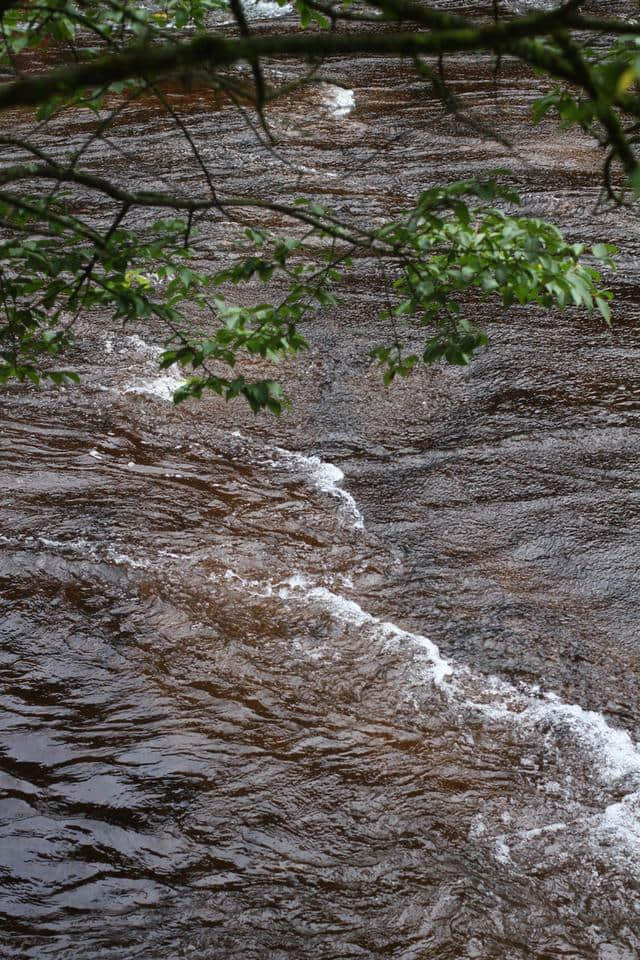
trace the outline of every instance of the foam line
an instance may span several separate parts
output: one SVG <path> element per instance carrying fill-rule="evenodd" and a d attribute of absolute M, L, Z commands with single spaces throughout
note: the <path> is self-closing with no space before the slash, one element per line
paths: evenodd
<path fill-rule="evenodd" d="M 316 456 L 308 456 L 279 447 L 272 448 L 280 455 L 281 461 L 285 466 L 294 465 L 302 468 L 305 473 L 317 489 L 334 497 L 341 501 L 340 508 L 342 519 L 348 523 L 353 529 L 364 530 L 364 519 L 353 496 L 340 486 L 344 478 L 343 472 L 334 464 L 322 460 Z"/>

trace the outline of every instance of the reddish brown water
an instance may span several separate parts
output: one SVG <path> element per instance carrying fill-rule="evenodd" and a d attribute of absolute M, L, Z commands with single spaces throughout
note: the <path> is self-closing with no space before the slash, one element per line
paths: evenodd
<path fill-rule="evenodd" d="M 2 960 L 355 959 L 629 960 L 640 955 L 640 777 L 637 626 L 640 434 L 635 216 L 620 211 L 596 212 L 599 155 L 585 140 L 522 127 L 533 95 L 531 80 L 507 63 L 497 90 L 489 67 L 459 60 L 449 66 L 463 106 L 513 139 L 526 209 L 560 221 L 575 238 L 614 240 L 623 250 L 613 330 L 585 317 L 487 313 L 492 349 L 468 370 L 431 368 L 386 392 L 366 360 L 367 349 L 383 335 L 374 316 L 383 290 L 375 263 L 361 261 L 342 307 L 310 323 L 312 351 L 286 372 L 296 408 L 279 423 L 210 401 L 173 409 L 154 357 L 155 330 L 110 331 L 87 317 L 73 360 L 87 384 L 62 391 L 6 388 L 2 396 L 3 444 L 0 525 L 2 726 L 0 731 Z M 349 213 L 392 211 L 436 178 L 465 176 L 505 163 L 506 148 L 470 136 L 399 65 L 334 63 L 331 73 L 355 91 L 355 109 L 335 117 L 337 87 L 307 90 L 272 110 L 281 150 L 303 180 L 260 150 L 236 113 L 194 96 L 180 104 L 219 182 L 229 191 L 314 191 Z M 186 145 L 149 105 L 125 113 L 112 143 L 91 155 L 96 169 L 155 185 L 161 174 L 195 187 L 197 175 Z M 66 117 L 48 136 L 73 151 L 88 131 L 85 117 Z M 235 233 L 214 227 L 208 257 L 228 261 Z"/>

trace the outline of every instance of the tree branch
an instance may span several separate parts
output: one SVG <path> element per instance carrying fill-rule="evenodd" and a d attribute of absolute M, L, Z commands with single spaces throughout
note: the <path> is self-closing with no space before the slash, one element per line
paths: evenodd
<path fill-rule="evenodd" d="M 263 57 L 313 58 L 346 55 L 375 54 L 412 58 L 423 55 L 487 50 L 512 52 L 529 62 L 566 79 L 575 79 L 570 64 L 556 53 L 529 42 L 530 38 L 552 34 L 563 21 L 557 12 L 520 17 L 509 21 L 428 32 L 366 32 L 256 35 L 238 38 L 226 38 L 217 34 L 203 34 L 184 42 L 153 45 L 148 43 L 136 44 L 119 53 L 113 53 L 82 63 L 60 67 L 38 77 L 24 77 L 0 87 L 0 110 L 18 106 L 36 106 L 56 96 L 70 96 L 77 92 L 139 77 L 156 77 L 182 73 L 191 80 L 195 71 L 203 69 L 209 72 L 243 61 L 251 64 Z"/>

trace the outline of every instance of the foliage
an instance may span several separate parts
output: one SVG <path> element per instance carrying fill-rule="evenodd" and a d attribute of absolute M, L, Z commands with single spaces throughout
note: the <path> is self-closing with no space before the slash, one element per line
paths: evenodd
<path fill-rule="evenodd" d="M 305 197 L 293 203 L 262 197 L 221 197 L 181 117 L 161 88 L 164 79 L 222 90 L 236 103 L 253 101 L 257 131 L 271 150 L 267 114 L 272 99 L 320 76 L 318 58 L 332 52 L 412 57 L 417 71 L 452 112 L 459 107 L 445 80 L 442 56 L 458 51 L 516 56 L 557 82 L 533 107 L 534 122 L 555 111 L 563 128 L 578 125 L 603 145 L 605 190 L 619 203 L 640 181 L 634 151 L 635 118 L 639 117 L 640 41 L 624 22 L 583 17 L 572 2 L 557 10 L 495 20 L 473 20 L 444 13 L 435 5 L 404 0 L 376 0 L 366 7 L 299 0 L 294 4 L 304 33 L 253 34 L 238 0 L 168 0 L 147 5 L 119 1 L 43 0 L 39 3 L 0 1 L 0 65 L 8 80 L 0 89 L 0 109 L 25 102 L 37 111 L 36 133 L 63 109 L 87 107 L 95 118 L 86 145 L 104 136 L 126 102 L 144 96 L 155 96 L 194 151 L 209 188 L 208 196 L 184 196 L 169 190 L 132 192 L 117 182 L 99 177 L 82 162 L 84 147 L 62 164 L 39 142 L 0 136 L 0 142 L 20 157 L 0 165 L 0 381 L 77 380 L 77 374 L 57 365 L 71 344 L 78 317 L 90 311 L 112 325 L 152 319 L 166 334 L 161 366 L 182 365 L 189 377 L 174 397 L 176 403 L 210 389 L 228 400 L 243 395 L 255 412 L 263 408 L 278 414 L 288 401 L 273 378 L 249 380 L 236 368 L 244 356 L 275 362 L 308 346 L 300 325 L 318 309 L 333 310 L 356 257 L 376 255 L 390 278 L 388 299 L 379 317 L 389 337 L 370 352 L 387 384 L 422 363 L 467 364 L 489 341 L 474 319 L 479 301 L 494 300 L 503 307 L 582 308 L 610 321 L 611 292 L 602 284 L 601 269 L 613 270 L 615 249 L 605 242 L 590 248 L 566 241 L 555 225 L 517 214 L 518 196 L 506 183 L 514 175 L 437 185 L 421 192 L 412 209 L 384 223 L 364 227 Z M 221 270 L 207 269 L 195 258 L 196 219 L 204 210 L 228 218 L 237 207 L 257 212 L 238 260 Z M 264 76 L 265 59 L 280 54 L 314 59 L 291 86 L 269 87 Z M 113 203 L 113 219 L 106 230 L 79 216 L 78 190 L 101 193 Z M 251 305 L 228 296 L 229 289 L 259 280 L 267 287 L 264 302 Z M 150 227 L 136 227 L 135 210 L 154 207 L 160 215 Z M 282 218 L 282 231 L 261 227 L 259 214 L 268 209 Z M 219 22 L 231 13 L 240 37 L 228 37 Z M 247 62 L 253 78 L 252 89 L 233 64 Z M 49 51 L 63 64 L 43 69 L 39 59 Z M 383 17 L 390 27 L 385 33 L 369 27 Z M 285 293 L 276 299 L 269 295 L 273 279 Z M 415 343 L 414 327 L 423 342 L 418 353 L 405 345 Z M 53 185 L 44 195 L 33 188 L 41 180 Z M 350 31 L 336 30 L 342 19 L 352 22 Z M 437 70 L 427 56 L 439 56 Z"/>

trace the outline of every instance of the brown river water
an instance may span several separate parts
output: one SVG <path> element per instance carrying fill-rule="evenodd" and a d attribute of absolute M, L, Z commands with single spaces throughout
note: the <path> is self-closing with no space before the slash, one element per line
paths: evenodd
<path fill-rule="evenodd" d="M 307 89 L 273 108 L 270 120 L 287 166 L 261 150 L 235 110 L 199 94 L 175 99 L 224 190 L 290 195 L 307 189 L 350 215 L 391 213 L 438 177 L 457 178 L 509 163 L 518 173 L 525 210 L 560 221 L 573 239 L 617 241 L 622 251 L 612 330 L 585 316 L 484 311 L 492 348 L 468 369 L 432 367 L 385 391 L 366 351 L 388 334 L 375 319 L 385 289 L 376 263 L 361 259 L 341 306 L 309 322 L 310 351 L 283 371 L 295 408 L 279 422 L 212 399 L 173 408 L 168 399 L 176 377 L 157 371 L 159 335 L 152 327 L 110 330 L 99 318 L 84 318 L 72 361 L 87 382 L 65 389 L 3 388 L 0 553 L 0 955 L 3 960 L 273 960 L 389 958 L 396 960 L 632 960 L 640 955 L 640 726 L 637 610 L 640 530 L 640 335 L 637 322 L 639 222 L 632 212 L 597 208 L 600 155 L 585 139 L 524 125 L 538 82 L 507 62 L 496 87 L 489 64 L 460 59 L 447 67 L 464 108 L 514 142 L 514 154 L 461 126 L 401 65 L 372 60 L 331 64 L 332 85 Z M 202 190 L 187 144 L 151 103 L 130 106 L 106 144 L 87 155 L 94 168 L 127 182 L 172 181 Z M 48 141 L 72 152 L 87 134 L 88 118 L 75 114 L 49 124 Z M 223 264 L 232 256 L 235 226 L 212 225 L 205 257 Z M 26 131 L 30 119 L 18 113 L 2 122 Z M 98 200 L 86 198 L 86 213 L 103 216 Z"/>

